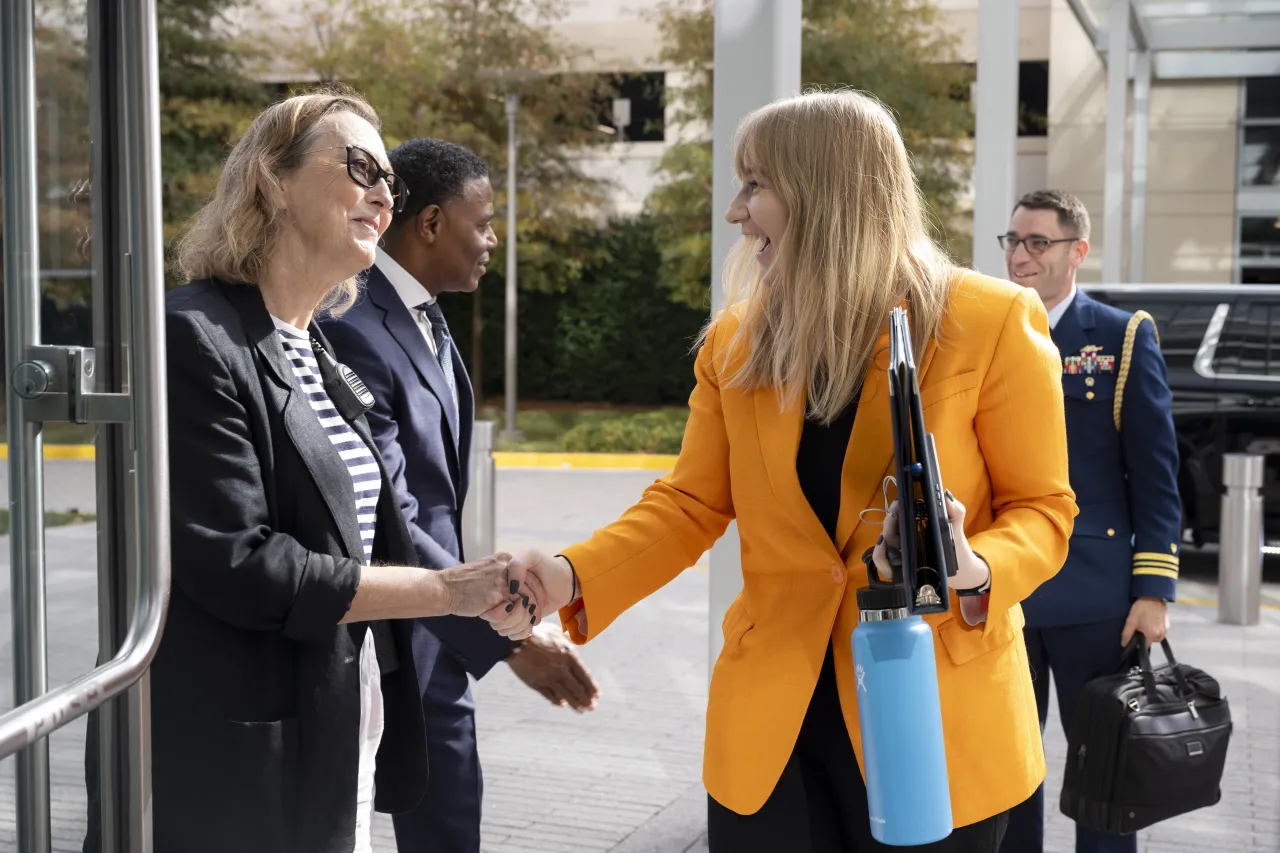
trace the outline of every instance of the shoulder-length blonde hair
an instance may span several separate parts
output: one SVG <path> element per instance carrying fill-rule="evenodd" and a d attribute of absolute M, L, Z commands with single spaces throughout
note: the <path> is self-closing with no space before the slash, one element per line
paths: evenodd
<path fill-rule="evenodd" d="M 272 105 L 258 115 L 228 155 L 211 200 L 197 214 L 191 227 L 178 244 L 176 266 L 181 275 L 188 280 L 215 278 L 231 283 L 256 284 L 275 248 L 286 221 L 270 199 L 281 190 L 281 178 L 300 167 L 316 136 L 323 130 L 322 119 L 341 112 L 354 113 L 380 131 L 380 121 L 374 109 L 360 96 L 350 91 L 326 91 L 291 97 Z M 353 277 L 336 285 L 321 305 L 334 313 L 342 313 L 355 301 L 358 285 Z"/>
<path fill-rule="evenodd" d="M 780 195 L 790 215 L 783 235 L 773 248 L 774 262 L 766 273 L 754 259 L 757 243 L 743 239 L 731 252 L 724 272 L 728 301 L 741 320 L 728 345 L 745 356 L 727 384 L 745 388 L 775 388 L 785 409 L 806 394 L 809 415 L 827 424 L 834 420 L 859 390 L 893 306 L 908 306 L 915 354 L 940 330 L 955 268 L 928 235 L 922 200 L 901 135 L 887 109 L 871 96 L 851 91 L 810 93 L 778 101 L 748 115 L 739 128 L 734 166 L 739 176 L 752 172 Z"/>

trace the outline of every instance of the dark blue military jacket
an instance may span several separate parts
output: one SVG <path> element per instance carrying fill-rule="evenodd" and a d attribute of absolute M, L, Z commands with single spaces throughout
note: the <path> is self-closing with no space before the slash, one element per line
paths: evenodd
<path fill-rule="evenodd" d="M 1083 624 L 1126 616 L 1134 598 L 1149 596 L 1174 600 L 1183 519 L 1177 485 L 1179 454 L 1170 410 L 1171 396 L 1154 323 L 1144 312 L 1135 316 L 1092 299 L 1080 289 L 1051 334 L 1062 357 L 1070 480 L 1079 508 L 1066 562 L 1060 573 L 1037 589 L 1023 605 L 1028 627 L 1048 627 Z"/>

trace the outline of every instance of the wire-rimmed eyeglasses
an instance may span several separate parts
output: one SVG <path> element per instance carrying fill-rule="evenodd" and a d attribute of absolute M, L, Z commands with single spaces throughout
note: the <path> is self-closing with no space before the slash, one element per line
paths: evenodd
<path fill-rule="evenodd" d="M 1043 254 L 1050 246 L 1060 243 L 1072 243 L 1081 238 L 1062 238 L 1054 239 L 1038 236 L 1023 238 L 1010 234 L 1006 234 L 996 237 L 1003 251 L 1012 254 L 1021 244 L 1030 255 L 1037 256 Z"/>

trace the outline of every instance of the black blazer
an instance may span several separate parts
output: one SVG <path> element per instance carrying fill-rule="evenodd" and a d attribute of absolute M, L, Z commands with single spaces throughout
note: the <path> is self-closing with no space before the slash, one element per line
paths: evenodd
<path fill-rule="evenodd" d="M 297 386 L 257 287 L 202 281 L 176 289 L 167 295 L 167 345 L 173 587 L 164 636 L 151 670 L 155 848 L 160 853 L 245 852 L 349 853 L 354 845 L 359 713 L 358 650 L 368 624 L 340 625 L 359 584 L 362 550 L 349 474 Z M 382 676 L 385 728 L 377 758 L 376 808 L 388 812 L 407 811 L 419 803 L 427 784 L 426 744 L 408 622 L 397 620 L 383 636 L 400 665 Z M 374 561 L 414 565 L 418 563 L 384 468 L 376 522 Z M 373 448 L 363 417 L 352 427 Z"/>

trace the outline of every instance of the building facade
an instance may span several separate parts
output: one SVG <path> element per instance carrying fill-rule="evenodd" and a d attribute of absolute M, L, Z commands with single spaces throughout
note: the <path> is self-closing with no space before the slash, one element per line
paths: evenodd
<path fill-rule="evenodd" d="M 1163 79 L 1157 71 L 1151 83 L 1148 133 L 1144 265 L 1146 281 L 1195 283 L 1280 282 L 1280 69 L 1272 76 Z M 1103 55 L 1079 18 L 1079 8 L 1105 22 L 1107 0 L 1019 0 L 1019 99 L 1023 120 L 1017 147 L 1016 193 L 1052 186 L 1082 198 L 1093 218 L 1092 254 L 1081 274 L 1082 281 L 1101 281 L 1105 238 L 1104 197 L 1107 74 Z M 677 128 L 663 120 L 663 94 L 681 85 L 680 73 L 660 63 L 661 35 L 649 5 L 628 0 L 571 0 L 560 34 L 592 52 L 589 67 L 574 70 L 615 76 L 632 123 L 615 127 L 612 141 L 587 154 L 581 165 L 592 174 L 612 180 L 611 214 L 638 213 L 657 180 L 656 165 L 677 134 L 696 135 L 707 129 Z M 978 0 L 933 0 L 941 13 L 938 24 L 956 38 L 958 63 L 978 62 Z M 1132 0 L 1143 11 L 1191 10 L 1211 4 Z M 287 16 L 303 0 L 272 0 L 269 4 Z M 1266 17 L 1280 49 L 1279 15 Z M 1252 0 L 1222 0 L 1222 7 L 1249 7 Z M 977 234 L 975 240 L 996 240 L 996 234 Z"/>

